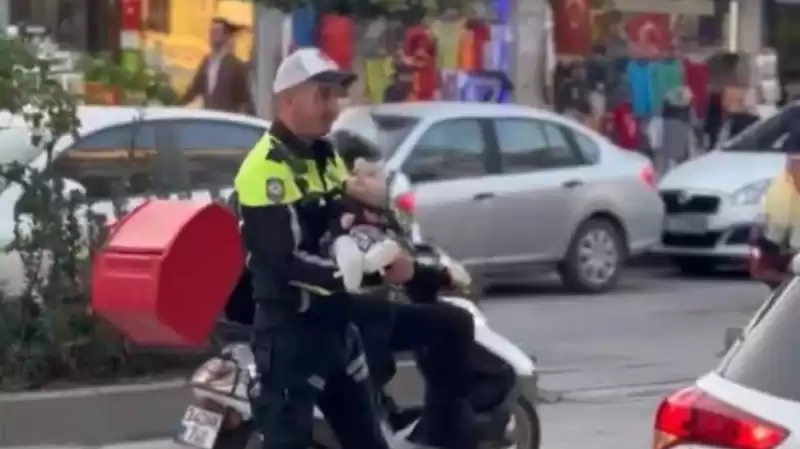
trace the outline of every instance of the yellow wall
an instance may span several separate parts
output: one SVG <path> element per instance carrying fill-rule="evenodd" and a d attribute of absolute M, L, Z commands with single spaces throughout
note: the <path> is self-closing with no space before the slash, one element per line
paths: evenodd
<path fill-rule="evenodd" d="M 143 32 L 144 49 L 148 52 L 155 52 L 160 47 L 168 73 L 172 75 L 173 86 L 180 92 L 184 91 L 190 81 L 194 71 L 208 51 L 208 33 L 213 17 L 222 17 L 234 24 L 246 27 L 238 35 L 235 42 L 235 54 L 245 61 L 250 59 L 252 12 L 252 5 L 247 0 L 169 0 L 170 33 L 147 31 Z M 145 0 L 143 13 L 147 18 L 149 1 Z"/>

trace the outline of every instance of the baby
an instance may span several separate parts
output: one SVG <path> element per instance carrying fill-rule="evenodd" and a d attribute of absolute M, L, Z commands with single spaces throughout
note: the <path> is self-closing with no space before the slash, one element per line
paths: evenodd
<path fill-rule="evenodd" d="M 357 178 L 350 182 L 356 182 L 367 191 L 378 193 L 369 203 L 346 194 L 335 204 L 337 217 L 331 228 L 329 252 L 339 267 L 346 290 L 352 293 L 363 292 L 366 275 L 369 284 L 378 283 L 383 270 L 394 262 L 400 254 L 405 243 L 402 228 L 388 204 L 388 195 L 384 170 L 379 163 L 369 162 L 364 159 L 357 159 L 354 164 L 353 171 Z"/>

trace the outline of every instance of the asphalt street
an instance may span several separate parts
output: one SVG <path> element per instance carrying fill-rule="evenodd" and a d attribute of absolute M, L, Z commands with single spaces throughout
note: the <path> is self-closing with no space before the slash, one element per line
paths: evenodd
<path fill-rule="evenodd" d="M 548 403 L 540 405 L 543 431 L 543 449 L 576 449 L 590 444 L 595 449 L 640 449 L 650 445 L 653 411 L 663 395 L 714 367 L 726 327 L 742 326 L 766 296 L 766 288 L 735 275 L 696 279 L 681 278 L 667 269 L 633 270 L 622 281 L 618 291 L 605 295 L 576 296 L 564 293 L 556 283 L 544 282 L 536 286 L 496 292 L 483 304 L 490 323 L 536 358 L 541 369 L 541 385 L 547 392 Z M 125 449 L 169 449 L 175 446 L 162 440 L 148 443 L 124 445 Z"/>

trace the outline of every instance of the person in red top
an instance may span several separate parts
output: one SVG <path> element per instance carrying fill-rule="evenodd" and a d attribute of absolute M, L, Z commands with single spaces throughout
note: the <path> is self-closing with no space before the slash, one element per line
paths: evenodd
<path fill-rule="evenodd" d="M 343 14 L 329 13 L 322 16 L 319 26 L 319 46 L 327 56 L 331 58 L 340 67 L 345 70 L 350 70 L 352 65 L 353 55 L 354 24 L 351 18 Z"/>
<path fill-rule="evenodd" d="M 627 100 L 621 101 L 612 108 L 610 112 L 611 116 L 611 124 L 614 140 L 617 145 L 625 149 L 634 150 L 638 150 L 638 125 L 632 111 L 630 101 L 626 99 Z"/>
<path fill-rule="evenodd" d="M 403 51 L 406 56 L 406 60 L 412 71 L 412 84 L 409 101 L 424 101 L 433 100 L 438 86 L 438 73 L 436 69 L 436 47 L 435 42 L 428 30 L 422 23 L 407 28 L 403 42 Z"/>

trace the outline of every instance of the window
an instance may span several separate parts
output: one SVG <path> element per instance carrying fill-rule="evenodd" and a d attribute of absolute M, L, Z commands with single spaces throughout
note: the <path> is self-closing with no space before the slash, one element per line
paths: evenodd
<path fill-rule="evenodd" d="M 762 120 L 747 128 L 740 134 L 732 139 L 722 144 L 723 151 L 750 152 L 776 152 L 780 153 L 784 152 L 783 144 L 787 137 L 791 128 L 800 116 L 800 108 L 795 105 L 790 105 L 783 109 L 777 114 L 765 120 Z"/>
<path fill-rule="evenodd" d="M 192 191 L 205 190 L 214 190 L 231 187 L 235 176 L 245 156 L 263 135 L 266 130 L 256 126 L 248 126 L 239 124 L 208 120 L 178 120 L 170 123 L 177 136 L 177 143 L 185 162 L 188 173 L 188 180 Z"/>
<path fill-rule="evenodd" d="M 344 111 L 340 118 L 334 125 L 335 131 L 331 134 L 335 135 L 337 131 L 347 131 L 361 136 L 376 144 L 383 153 L 383 158 L 386 159 L 392 156 L 397 148 L 404 142 L 406 138 L 415 128 L 419 120 L 416 118 L 399 115 L 379 114 L 371 114 L 368 109 L 354 108 Z M 347 152 L 347 148 L 338 148 L 339 153 Z"/>
<path fill-rule="evenodd" d="M 156 125 L 142 123 L 128 126 L 123 126 L 102 130 L 79 140 L 74 146 L 58 156 L 53 163 L 54 171 L 61 176 L 76 181 L 86 188 L 88 198 L 94 200 L 105 200 L 116 199 L 125 196 L 156 194 L 156 171 L 155 145 Z"/>
<path fill-rule="evenodd" d="M 597 144 L 594 140 L 583 133 L 569 128 L 562 127 L 562 129 L 565 133 L 573 138 L 584 160 L 591 163 L 597 163 L 600 159 L 600 150 Z"/>
<path fill-rule="evenodd" d="M 170 33 L 170 0 L 148 0 L 147 5 L 147 14 L 145 22 L 147 29 L 157 32 L 166 33 Z"/>
<path fill-rule="evenodd" d="M 739 345 L 734 348 L 721 369 L 722 376 L 740 385 L 793 401 L 800 401 L 800 353 L 797 349 L 797 343 L 800 338 L 800 327 L 796 326 L 800 318 L 800 282 L 796 278 L 764 314 L 758 323 L 744 336 Z"/>
<path fill-rule="evenodd" d="M 435 124 L 425 132 L 415 146 L 404 167 L 404 171 L 408 174 L 412 181 L 422 181 L 456 179 L 466 177 L 482 175 L 486 173 L 485 156 L 486 146 L 483 132 L 480 123 L 474 119 L 449 120 Z"/>
<path fill-rule="evenodd" d="M 563 130 L 555 124 L 527 119 L 503 119 L 495 121 L 495 129 L 502 160 L 504 172 L 525 172 L 533 170 L 573 166 L 581 163 L 581 159 L 569 142 Z"/>

